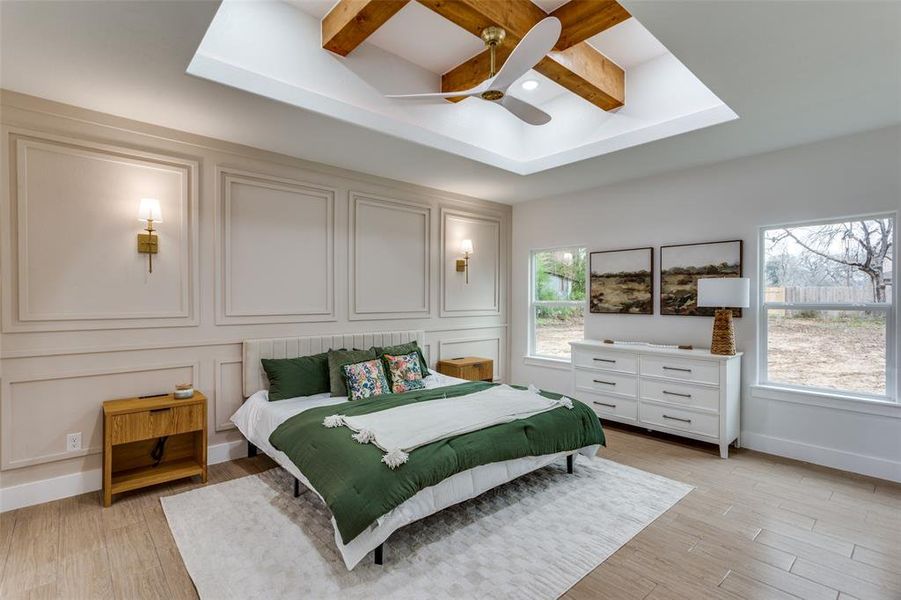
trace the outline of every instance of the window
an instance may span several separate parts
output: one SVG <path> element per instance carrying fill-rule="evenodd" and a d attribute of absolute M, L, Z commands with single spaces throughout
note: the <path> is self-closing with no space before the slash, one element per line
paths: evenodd
<path fill-rule="evenodd" d="M 530 332 L 529 356 L 566 360 L 570 358 L 570 341 L 584 338 L 584 322 L 586 267 L 586 248 L 572 247 L 535 251 L 531 255 Z"/>
<path fill-rule="evenodd" d="M 762 265 L 761 280 L 761 342 L 760 383 L 887 399 L 894 395 L 894 337 L 895 217 L 884 215 L 827 222 L 766 228 L 761 231 Z"/>

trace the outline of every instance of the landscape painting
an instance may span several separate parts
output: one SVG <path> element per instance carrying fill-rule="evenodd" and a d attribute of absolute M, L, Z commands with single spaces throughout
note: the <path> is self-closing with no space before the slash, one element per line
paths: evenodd
<path fill-rule="evenodd" d="M 697 307 L 697 279 L 704 278 L 742 277 L 742 240 L 720 242 L 663 246 L 660 251 L 661 274 L 660 307 L 663 315 L 714 316 L 715 308 Z M 741 317 L 741 309 L 733 309 L 733 317 Z"/>
<path fill-rule="evenodd" d="M 623 250 L 595 252 L 590 253 L 590 313 L 639 314 L 653 314 L 653 247 Z"/>

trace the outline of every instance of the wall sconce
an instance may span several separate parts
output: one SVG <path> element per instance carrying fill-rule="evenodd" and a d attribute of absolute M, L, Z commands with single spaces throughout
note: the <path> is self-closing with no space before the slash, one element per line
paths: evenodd
<path fill-rule="evenodd" d="M 473 253 L 473 244 L 471 239 L 465 239 L 461 241 L 460 251 L 464 254 L 464 259 L 457 259 L 456 264 L 456 272 L 465 272 L 465 283 L 469 284 L 469 261 L 470 257 Z"/>
<path fill-rule="evenodd" d="M 140 201 L 138 216 L 138 220 L 146 222 L 146 233 L 137 234 L 137 249 L 139 253 L 143 253 L 148 255 L 148 262 L 149 272 L 152 273 L 152 255 L 158 253 L 159 244 L 157 235 L 154 235 L 154 223 L 162 223 L 160 204 L 158 200 L 153 198 L 145 198 Z"/>

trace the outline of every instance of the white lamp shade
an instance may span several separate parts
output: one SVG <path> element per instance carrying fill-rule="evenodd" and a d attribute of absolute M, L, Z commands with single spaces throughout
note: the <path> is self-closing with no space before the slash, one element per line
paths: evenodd
<path fill-rule="evenodd" d="M 162 221 L 160 204 L 158 199 L 152 198 L 143 198 L 140 202 L 138 214 L 138 220 L 143 221 L 147 221 L 151 220 L 156 223 L 161 223 Z"/>
<path fill-rule="evenodd" d="M 460 246 L 461 250 L 464 254 L 473 254 L 473 243 L 471 239 L 463 239 Z"/>
<path fill-rule="evenodd" d="M 704 278 L 698 280 L 698 307 L 737 308 L 747 308 L 750 304 L 750 278 Z"/>

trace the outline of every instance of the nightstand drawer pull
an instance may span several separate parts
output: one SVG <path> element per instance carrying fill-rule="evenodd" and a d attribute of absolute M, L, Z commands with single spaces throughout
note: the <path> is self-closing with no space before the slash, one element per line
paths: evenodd
<path fill-rule="evenodd" d="M 612 359 L 607 359 L 594 357 L 593 360 L 599 362 L 612 363 L 616 363 L 616 360 Z"/>
<path fill-rule="evenodd" d="M 595 383 L 612 386 L 616 386 L 616 383 L 607 381 L 594 379 L 593 382 Z"/>
<path fill-rule="evenodd" d="M 681 368 L 677 367 L 663 366 L 662 368 L 663 370 L 667 370 L 683 372 L 691 373 L 693 369 L 687 368 Z"/>
<path fill-rule="evenodd" d="M 661 416 L 665 419 L 673 420 L 682 422 L 690 424 L 692 422 L 691 419 L 688 419 L 670 416 L 665 414 Z"/>
<path fill-rule="evenodd" d="M 159 413 L 166 412 L 172 410 L 172 407 L 163 407 L 165 408 L 161 408 L 151 409 L 148 411 L 151 413 Z"/>
<path fill-rule="evenodd" d="M 611 408 L 616 408 L 617 404 L 611 404 L 597 401 L 593 401 L 594 404 L 600 406 Z"/>
<path fill-rule="evenodd" d="M 675 396 L 685 398 L 691 398 L 692 396 L 691 394 L 687 394 L 683 393 L 673 392 L 665 390 L 662 390 L 662 393 L 666 395 Z"/>

